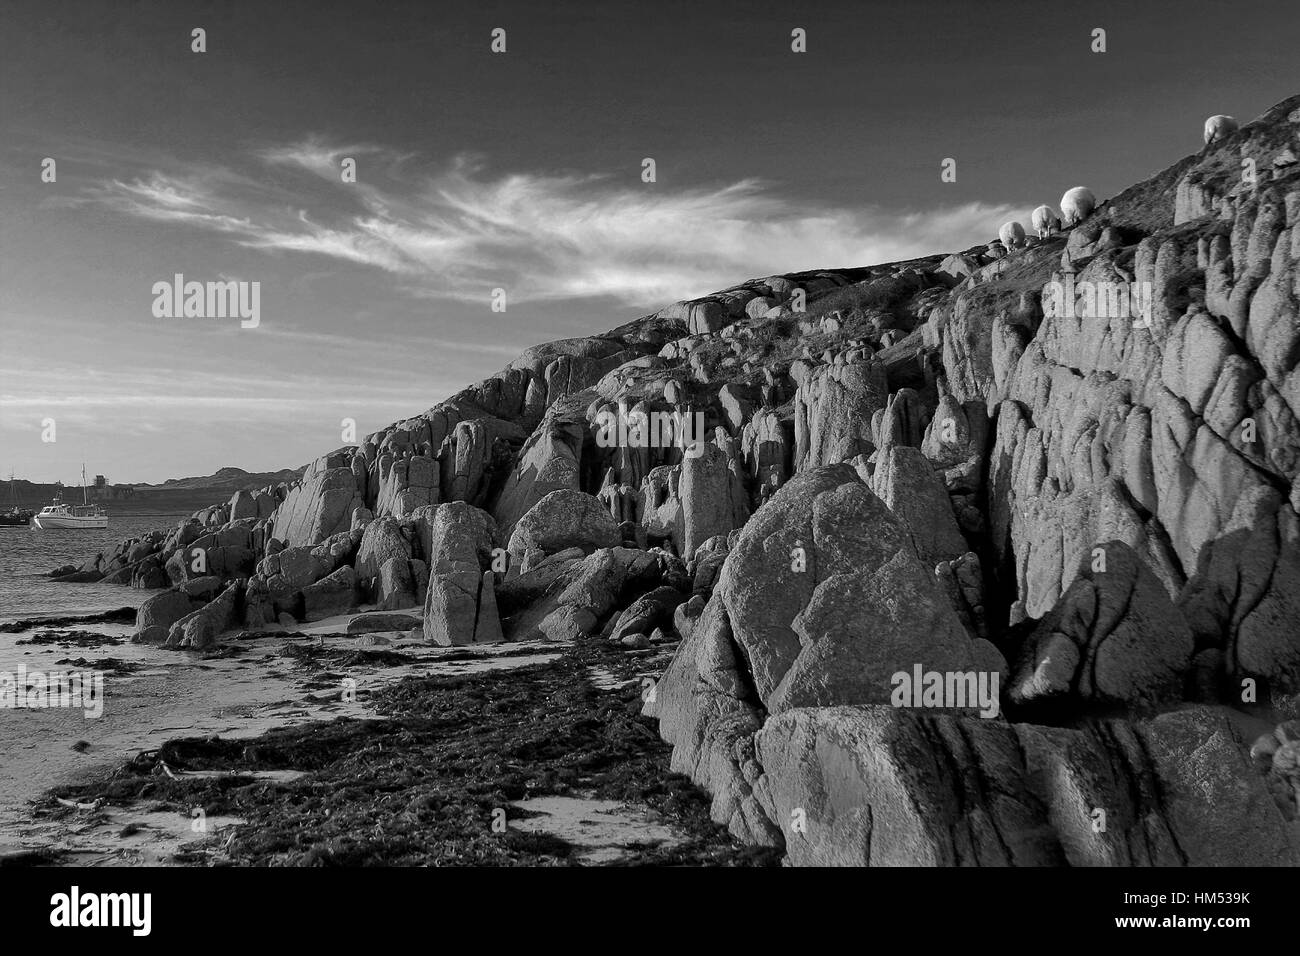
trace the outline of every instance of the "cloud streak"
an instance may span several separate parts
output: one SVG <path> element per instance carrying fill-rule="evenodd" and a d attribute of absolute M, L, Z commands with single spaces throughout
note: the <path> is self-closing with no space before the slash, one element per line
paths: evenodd
<path fill-rule="evenodd" d="M 631 184 L 608 175 L 531 173 L 489 174 L 482 165 L 461 156 L 442 171 L 416 179 L 396 178 L 406 159 L 366 145 L 330 146 L 316 139 L 260 151 L 256 158 L 269 166 L 310 174 L 299 192 L 284 192 L 283 202 L 268 202 L 268 190 L 248 187 L 250 176 L 206 171 L 201 176 L 154 171 L 131 181 L 107 180 L 94 190 L 92 198 L 128 215 L 224 235 L 243 246 L 273 252 L 312 254 L 374 268 L 402 278 L 401 288 L 418 297 L 483 303 L 494 287 L 506 288 L 511 302 L 610 299 L 627 306 L 651 308 L 681 298 L 702 295 L 750 277 L 824 267 L 863 265 L 958 249 L 992 238 L 1001 222 L 1026 213 L 1012 206 L 975 203 L 919 212 L 832 208 L 776 196 L 769 185 L 750 179 L 713 187 L 674 188 L 666 184 Z M 336 175 L 341 157 L 359 156 L 359 183 L 345 184 Z M 373 165 L 377 182 L 365 178 Z"/>

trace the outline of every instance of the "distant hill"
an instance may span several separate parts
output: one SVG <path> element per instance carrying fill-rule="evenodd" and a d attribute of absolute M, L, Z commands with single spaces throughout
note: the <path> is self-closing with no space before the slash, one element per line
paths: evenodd
<path fill-rule="evenodd" d="M 158 485 L 143 483 L 131 485 L 138 492 L 161 492 L 201 490 L 219 491 L 225 490 L 229 495 L 241 490 L 252 490 L 269 485 L 296 480 L 305 471 L 303 467 L 263 473 L 251 473 L 237 467 L 227 466 L 219 469 L 210 476 L 169 479 Z"/>

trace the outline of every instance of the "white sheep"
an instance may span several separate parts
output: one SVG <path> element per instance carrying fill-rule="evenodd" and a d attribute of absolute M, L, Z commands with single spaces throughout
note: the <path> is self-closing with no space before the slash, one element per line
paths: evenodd
<path fill-rule="evenodd" d="M 1053 232 L 1060 228 L 1060 218 L 1052 207 L 1045 205 L 1040 205 L 1031 213 L 1031 225 L 1037 232 L 1039 239 L 1045 239 Z"/>
<path fill-rule="evenodd" d="M 1224 139 L 1238 130 L 1239 126 L 1236 120 L 1230 116 L 1220 114 L 1209 117 L 1205 122 L 1203 133 L 1204 142 L 1207 146 Z"/>
<path fill-rule="evenodd" d="M 1075 226 L 1090 215 L 1095 209 L 1097 204 L 1095 196 L 1089 188 L 1081 186 L 1077 186 L 1065 191 L 1060 202 L 1063 225 L 1068 228 Z"/>
<path fill-rule="evenodd" d="M 998 231 L 999 239 L 1008 250 L 1018 248 L 1023 244 L 1025 237 L 1025 231 L 1018 221 L 1009 221 L 1001 226 Z"/>

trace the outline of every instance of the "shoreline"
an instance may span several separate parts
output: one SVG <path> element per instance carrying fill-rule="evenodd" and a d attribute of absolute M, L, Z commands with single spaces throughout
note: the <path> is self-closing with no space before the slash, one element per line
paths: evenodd
<path fill-rule="evenodd" d="M 611 865 L 645 862 L 775 862 L 736 843 L 708 817 L 709 796 L 667 768 L 669 749 L 640 715 L 640 675 L 661 670 L 673 648 L 656 649 L 649 658 L 602 646 L 555 641 L 444 648 L 411 639 L 405 631 L 346 635 L 351 613 L 287 631 L 232 635 L 213 652 L 184 654 L 129 642 L 130 625 L 61 618 L 69 627 L 24 630 L 0 648 L 0 670 L 23 660 L 29 669 L 117 664 L 106 681 L 104 717 L 85 720 L 80 711 L 0 711 L 0 724 L 14 743 L 4 754 L 5 782 L 0 789 L 0 865 L 169 865 L 339 862 L 328 815 L 305 822 L 294 808 L 306 791 L 358 826 L 392 827 L 405 817 L 352 779 L 357 752 L 386 747 L 395 769 L 377 790 L 434 788 L 461 808 L 423 837 L 450 848 L 438 862 Z M 478 773 L 476 789 L 455 790 L 466 774 L 437 772 L 450 744 L 446 724 L 453 717 L 466 748 L 488 762 L 508 736 L 531 724 L 557 740 L 580 726 L 573 750 Z M 461 831 L 485 787 L 495 794 L 508 829 L 494 834 L 490 811 L 465 851 Z M 391 849 L 367 849 L 355 862 L 406 865 L 422 860 Z M 525 718 L 472 713 L 484 697 L 501 699 Z M 568 763 L 608 763 L 592 781 L 565 775 Z M 559 698 L 572 699 L 559 713 L 552 708 Z M 345 693 L 345 679 L 355 680 L 355 695 Z M 513 781 L 521 773 L 533 783 L 523 787 Z M 46 643 L 25 643 L 38 633 Z"/>

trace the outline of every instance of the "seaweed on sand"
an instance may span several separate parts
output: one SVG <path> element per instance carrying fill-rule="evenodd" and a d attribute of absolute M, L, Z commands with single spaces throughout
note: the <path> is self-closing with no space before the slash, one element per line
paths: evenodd
<path fill-rule="evenodd" d="M 218 862 L 241 865 L 564 865 L 572 862 L 571 847 L 558 837 L 492 825 L 527 815 L 510 802 L 533 796 L 559 795 L 618 800 L 643 806 L 685 838 L 674 846 L 631 846 L 619 864 L 772 865 L 780 860 L 779 851 L 741 846 L 709 818 L 709 797 L 686 778 L 668 771 L 669 750 L 640 712 L 640 688 L 634 684 L 615 691 L 597 691 L 583 676 L 593 662 L 623 677 L 635 677 L 635 664 L 601 642 L 571 646 L 556 661 L 509 670 L 445 677 L 409 677 L 374 694 L 378 719 L 344 719 L 277 729 L 250 740 L 188 738 L 169 741 L 156 752 L 141 755 L 106 782 L 61 789 L 58 795 L 126 804 L 147 797 L 184 812 L 193 807 L 246 819 L 226 845 Z M 185 770 L 288 770 L 305 772 L 299 778 L 277 781 L 234 775 L 186 778 Z"/>

